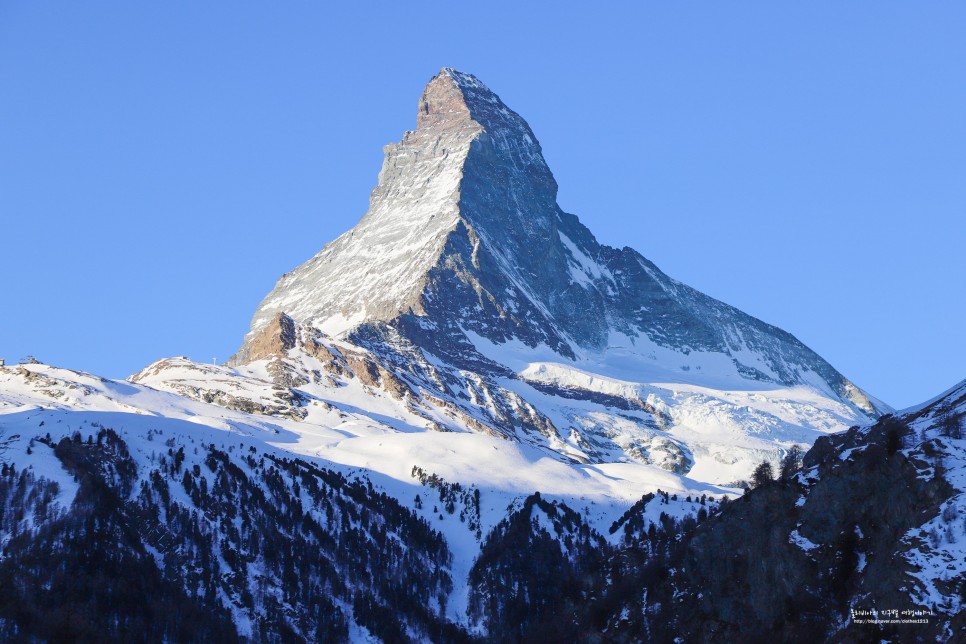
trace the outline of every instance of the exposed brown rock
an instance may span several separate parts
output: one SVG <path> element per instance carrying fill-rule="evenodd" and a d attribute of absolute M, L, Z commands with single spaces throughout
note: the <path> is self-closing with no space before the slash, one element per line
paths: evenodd
<path fill-rule="evenodd" d="M 506 433 L 498 431 L 494 426 L 488 425 L 474 418 L 458 407 L 450 402 L 427 393 L 423 393 L 424 400 L 437 407 L 443 409 L 456 420 L 463 423 L 468 427 L 474 430 L 487 435 L 506 439 L 510 437 Z M 444 429 L 437 429 L 437 431 L 447 431 Z"/>
<path fill-rule="evenodd" d="M 375 362 L 370 356 L 356 353 L 345 353 L 344 358 L 347 365 L 353 375 L 365 385 L 385 390 L 393 397 L 400 400 L 409 395 L 413 395 L 413 391 L 406 382 L 399 378 L 396 374 Z"/>
<path fill-rule="evenodd" d="M 298 405 L 299 400 L 291 391 L 283 390 L 276 391 L 275 396 L 280 399 L 278 404 L 264 404 L 245 397 L 232 395 L 222 390 L 197 387 L 183 383 L 171 383 L 171 388 L 181 395 L 210 404 L 245 413 L 271 416 L 288 417 L 294 420 L 303 420 L 308 413 Z"/>
<path fill-rule="evenodd" d="M 380 378 L 383 388 L 395 398 L 400 400 L 413 393 L 411 389 L 407 383 L 401 379 L 394 373 L 380 366 L 379 371 Z"/>
<path fill-rule="evenodd" d="M 286 352 L 296 346 L 296 339 L 295 324 L 291 317 L 280 311 L 273 318 L 270 323 L 261 330 L 252 340 L 248 353 L 246 363 L 274 356 L 283 357 Z"/>
<path fill-rule="evenodd" d="M 379 370 L 375 363 L 365 355 L 352 352 L 346 352 L 344 356 L 347 366 L 352 373 L 362 384 L 379 388 Z"/>
<path fill-rule="evenodd" d="M 336 375 L 348 375 L 344 365 L 344 359 L 316 339 L 319 332 L 315 329 L 308 327 L 303 330 L 300 340 L 300 346 L 307 355 L 314 357 L 322 362 L 325 367 L 326 371 Z"/>
<path fill-rule="evenodd" d="M 464 95 L 450 74 L 442 71 L 428 83 L 419 101 L 417 119 L 417 128 L 422 128 L 436 126 L 444 126 L 464 122 L 471 119 L 471 114 Z"/>
<path fill-rule="evenodd" d="M 281 359 L 276 358 L 268 364 L 267 370 L 272 377 L 273 382 L 277 386 L 292 389 L 303 386 L 309 382 L 309 380 Z"/>

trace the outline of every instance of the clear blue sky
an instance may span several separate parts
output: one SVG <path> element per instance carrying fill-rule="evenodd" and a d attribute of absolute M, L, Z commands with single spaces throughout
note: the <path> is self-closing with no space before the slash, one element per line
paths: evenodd
<path fill-rule="evenodd" d="M 0 2 L 0 356 L 13 361 L 30 354 L 51 363 L 120 378 L 165 355 L 224 360 L 239 346 L 255 307 L 277 279 L 355 223 L 364 211 L 382 159 L 381 148 L 413 127 L 421 87 L 444 65 L 474 73 L 529 121 L 561 186 L 559 201 L 610 245 L 632 245 L 672 276 L 795 334 L 862 387 L 896 407 L 915 404 L 966 378 L 963 279 L 966 275 L 966 4 L 959 2 L 694 2 L 562 3 L 342 3 L 353 7 L 321 8 L 322 3 L 188 2 L 6 2 Z"/>

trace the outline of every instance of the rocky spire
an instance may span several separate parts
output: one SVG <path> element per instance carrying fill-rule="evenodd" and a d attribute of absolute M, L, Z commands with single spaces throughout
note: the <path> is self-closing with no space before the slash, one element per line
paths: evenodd
<path fill-rule="evenodd" d="M 556 211 L 556 184 L 543 159 L 538 142 L 526 122 L 474 76 L 445 67 L 428 83 L 418 103 L 417 128 L 404 134 L 402 141 L 385 147 L 385 160 L 367 212 L 353 229 L 335 240 L 306 263 L 282 277 L 254 315 L 251 332 L 239 357 L 243 358 L 253 335 L 280 311 L 336 335 L 363 321 L 384 321 L 405 313 L 424 313 L 424 289 L 429 272 L 439 264 L 451 234 L 458 229 L 489 228 L 496 235 L 520 230 L 521 224 L 506 220 L 530 218 L 526 226 L 548 240 Z M 525 206 L 537 194 L 539 203 L 534 209 Z M 522 248 L 532 246 L 524 242 L 511 244 Z M 509 211 L 506 204 L 520 203 Z"/>

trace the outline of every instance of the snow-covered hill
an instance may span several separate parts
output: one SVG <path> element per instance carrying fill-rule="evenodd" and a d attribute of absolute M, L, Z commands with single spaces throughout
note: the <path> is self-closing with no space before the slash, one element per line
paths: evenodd
<path fill-rule="evenodd" d="M 444 570 L 449 581 L 443 591 L 440 618 L 467 626 L 468 574 L 479 554 L 483 538 L 518 504 L 537 491 L 579 510 L 586 524 L 603 533 L 645 491 L 661 488 L 681 497 L 671 512 L 678 516 L 697 513 L 697 507 L 682 499 L 703 494 L 718 499 L 737 491 L 700 482 L 658 467 L 637 463 L 579 464 L 562 462 L 527 443 L 475 431 L 449 432 L 427 429 L 427 423 L 447 421 L 442 411 L 435 418 L 422 408 L 410 412 L 404 403 L 350 373 L 349 364 L 364 374 L 363 358 L 343 346 L 344 374 L 336 378 L 317 359 L 298 352 L 301 368 L 320 374 L 320 383 L 303 383 L 296 391 L 275 385 L 280 362 L 258 361 L 241 369 L 193 363 L 185 359 L 172 359 L 146 369 L 130 381 L 117 381 L 37 363 L 0 367 L 0 438 L 13 439 L 3 457 L 19 471 L 25 469 L 58 485 L 55 503 L 66 513 L 78 497 L 76 475 L 66 470 L 52 447 L 78 433 L 83 441 L 106 427 L 116 433 L 131 458 L 133 473 L 125 488 L 130 496 L 165 471 L 162 461 L 182 451 L 183 466 L 167 473 L 172 485 L 181 485 L 181 472 L 204 465 L 212 450 L 248 472 L 247 456 L 300 461 L 345 477 L 346 481 L 391 497 L 401 510 L 440 534 L 449 554 Z M 264 613 L 264 606 L 249 607 L 223 588 L 219 597 L 232 611 L 242 633 Z M 189 513 L 198 509 L 186 489 L 173 497 Z M 149 386 L 156 369 L 165 375 L 162 390 Z M 363 628 L 344 607 L 352 628 Z M 164 565 L 164 551 L 154 553 L 159 567 Z M 303 499 L 304 509 L 316 506 L 310 498 Z M 342 526 L 323 523 L 328 529 L 338 533 Z M 205 488 L 213 489 L 214 476 Z"/>

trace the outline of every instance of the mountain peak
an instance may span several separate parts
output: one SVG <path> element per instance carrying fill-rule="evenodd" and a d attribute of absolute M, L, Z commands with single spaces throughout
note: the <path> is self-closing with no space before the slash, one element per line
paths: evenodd
<path fill-rule="evenodd" d="M 406 132 L 401 141 L 387 146 L 378 184 L 370 196 L 370 208 L 357 225 L 296 270 L 283 276 L 256 312 L 250 333 L 238 359 L 247 355 L 251 339 L 280 311 L 336 336 L 363 322 L 388 321 L 403 313 L 425 314 L 425 288 L 434 268 L 449 265 L 445 259 L 455 231 L 464 238 L 473 227 L 472 238 L 459 243 L 477 244 L 486 229 L 510 257 L 532 252 L 534 235 L 552 242 L 556 212 L 556 184 L 542 156 L 540 147 L 527 123 L 474 76 L 446 67 L 428 82 L 420 98 L 416 131 Z M 476 255 L 470 252 L 470 264 L 478 271 Z"/>
<path fill-rule="evenodd" d="M 875 406 L 828 363 L 790 335 L 670 279 L 637 252 L 604 247 L 576 217 L 562 211 L 556 201 L 557 185 L 528 123 L 474 76 L 446 67 L 430 80 L 420 98 L 416 129 L 385 149 L 385 160 L 367 212 L 354 228 L 324 247 L 315 257 L 282 278 L 256 311 L 248 337 L 234 363 L 249 361 L 256 336 L 281 313 L 336 338 L 360 337 L 373 328 L 390 326 L 407 341 L 457 365 L 473 369 L 483 359 L 472 337 L 497 346 L 509 343 L 535 351 L 544 346 L 561 360 L 587 359 L 591 370 L 618 346 L 640 364 L 613 377 L 626 381 L 646 371 L 662 382 L 690 381 L 700 385 L 813 384 L 873 415 Z"/>
<path fill-rule="evenodd" d="M 464 124 L 477 124 L 497 140 L 503 149 L 527 150 L 525 157 L 532 160 L 541 156 L 540 147 L 531 129 L 524 119 L 505 104 L 496 93 L 491 90 L 475 76 L 449 67 L 444 67 L 426 86 L 419 101 L 417 119 L 417 130 L 432 129 L 443 129 Z"/>
<path fill-rule="evenodd" d="M 475 97 L 469 89 L 478 87 L 498 100 L 488 88 L 471 75 L 447 67 L 442 69 L 427 85 L 419 101 L 417 124 L 417 129 L 463 122 L 473 119 L 468 101 Z"/>
<path fill-rule="evenodd" d="M 454 71 L 446 68 L 434 77 L 427 85 L 419 101 L 417 124 L 418 129 L 467 121 L 471 119 L 471 113 L 464 94 L 459 83 L 454 76 Z"/>

